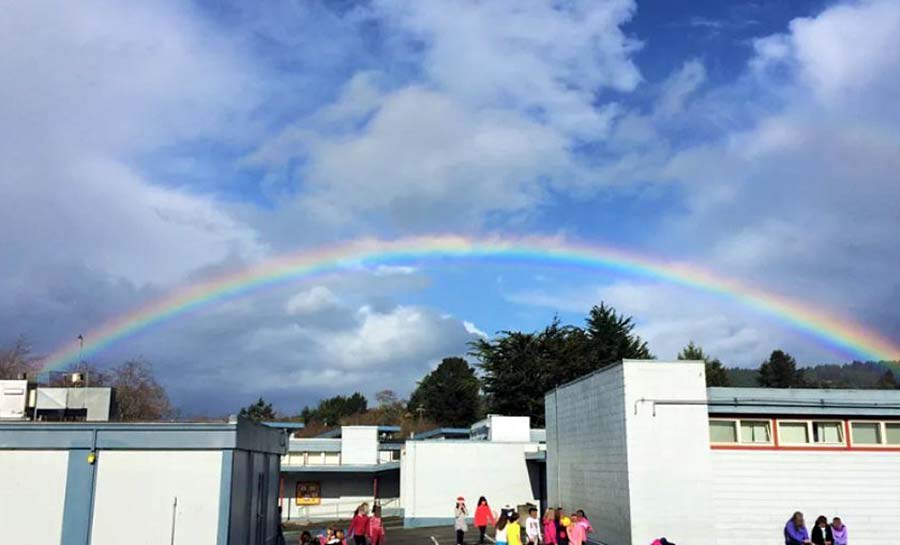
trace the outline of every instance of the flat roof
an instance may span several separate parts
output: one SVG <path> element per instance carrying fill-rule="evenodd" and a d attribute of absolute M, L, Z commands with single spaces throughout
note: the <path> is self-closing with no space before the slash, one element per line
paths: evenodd
<path fill-rule="evenodd" d="M 0 449 L 58 450 L 81 449 L 124 450 L 241 450 L 279 454 L 286 452 L 287 438 L 283 431 L 263 426 L 244 419 L 229 423 L 161 423 L 81 422 L 77 423 L 55 422 L 0 422 Z"/>
<path fill-rule="evenodd" d="M 823 389 L 801 388 L 782 389 L 778 388 L 754 388 L 710 387 L 707 391 L 707 405 L 710 414 L 766 414 L 856 416 L 876 416 L 895 417 L 900 416 L 900 390 Z"/>
<path fill-rule="evenodd" d="M 294 438 L 290 439 L 288 447 L 291 452 L 299 451 L 304 452 L 341 452 L 341 439 L 323 438 L 316 437 L 314 438 Z"/>
<path fill-rule="evenodd" d="M 416 433 L 412 439 L 415 440 L 439 437 L 446 437 L 450 436 L 457 437 L 463 436 L 464 437 L 469 437 L 471 432 L 470 428 L 461 428 L 443 427 L 433 429 L 420 433 Z"/>
<path fill-rule="evenodd" d="M 341 426 L 335 429 L 327 431 L 317 436 L 319 438 L 340 438 L 342 435 L 342 427 L 373 427 L 377 428 L 377 433 L 397 433 L 401 431 L 401 427 L 396 425 L 388 425 L 370 426 L 362 425 L 358 426 L 349 425 L 345 426 Z"/>

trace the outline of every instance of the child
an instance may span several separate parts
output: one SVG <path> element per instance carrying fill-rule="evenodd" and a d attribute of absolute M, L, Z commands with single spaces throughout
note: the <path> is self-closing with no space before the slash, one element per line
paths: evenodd
<path fill-rule="evenodd" d="M 485 497 L 481 496 L 478 501 L 474 516 L 474 524 L 479 530 L 479 545 L 484 545 L 484 541 L 486 530 L 488 525 L 495 525 L 494 516 Z"/>
<path fill-rule="evenodd" d="M 827 518 L 821 514 L 816 520 L 816 522 L 811 532 L 810 539 L 813 544 L 818 545 L 833 545 L 833 537 L 831 528 L 828 524 Z"/>
<path fill-rule="evenodd" d="M 543 540 L 545 545 L 556 545 L 557 541 L 556 536 L 556 524 L 555 520 L 556 516 L 556 511 L 552 508 L 548 508 L 544 514 L 543 523 Z"/>
<path fill-rule="evenodd" d="M 369 519 L 368 512 L 368 503 L 361 503 L 355 511 L 350 525 L 350 529 L 355 545 L 366 545 L 366 537 L 368 530 Z"/>
<path fill-rule="evenodd" d="M 345 534 L 344 530 L 339 528 L 335 531 L 335 535 L 336 543 L 339 545 L 347 545 L 345 538 Z"/>
<path fill-rule="evenodd" d="M 507 526 L 507 535 L 508 545 L 522 545 L 521 534 L 521 525 L 518 523 L 519 517 L 518 513 L 513 512 L 509 517 L 509 523 Z"/>
<path fill-rule="evenodd" d="M 312 537 L 309 531 L 303 531 L 300 536 L 299 541 L 299 545 L 310 545 L 312 541 Z"/>
<path fill-rule="evenodd" d="M 847 536 L 847 528 L 839 517 L 834 517 L 831 527 L 832 531 L 832 535 L 834 540 L 833 545 L 848 545 Z"/>
<path fill-rule="evenodd" d="M 566 527 L 570 545 L 582 545 L 586 537 L 586 530 L 584 525 L 580 523 L 580 517 L 577 512 L 571 515 L 570 524 Z"/>
<path fill-rule="evenodd" d="M 785 545 L 808 545 L 810 542 L 809 535 L 805 527 L 803 514 L 799 511 L 794 513 L 792 517 L 787 522 L 784 529 Z"/>
<path fill-rule="evenodd" d="M 367 536 L 371 545 L 383 545 L 385 536 L 385 532 L 381 517 L 381 505 L 375 505 L 372 511 L 372 515 L 369 520 L 368 529 L 368 534 Z"/>
<path fill-rule="evenodd" d="M 557 507 L 555 513 L 555 524 L 557 545 L 569 545 L 568 533 L 566 527 L 570 523 L 569 518 L 565 516 L 561 507 Z"/>
<path fill-rule="evenodd" d="M 578 523 L 584 527 L 586 535 L 592 533 L 594 531 L 590 522 L 586 516 L 583 509 L 578 509 L 576 512 L 578 516 Z"/>
<path fill-rule="evenodd" d="M 508 517 L 506 511 L 502 510 L 496 523 L 495 540 L 496 545 L 508 545 Z"/>
<path fill-rule="evenodd" d="M 329 526 L 322 542 L 326 545 L 337 545 L 341 541 L 337 538 L 335 529 Z"/>
<path fill-rule="evenodd" d="M 534 507 L 530 507 L 528 511 L 529 515 L 526 521 L 525 529 L 528 542 L 531 545 L 538 545 L 541 541 L 541 523 L 537 516 L 537 509 Z"/>
<path fill-rule="evenodd" d="M 458 496 L 454 511 L 455 517 L 454 527 L 456 531 L 456 545 L 464 545 L 464 534 L 467 529 L 467 525 L 466 518 L 468 514 L 466 509 L 464 496 Z"/>

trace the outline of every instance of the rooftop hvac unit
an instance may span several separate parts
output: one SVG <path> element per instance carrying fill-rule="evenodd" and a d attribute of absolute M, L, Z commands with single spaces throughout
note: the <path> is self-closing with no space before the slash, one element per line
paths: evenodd
<path fill-rule="evenodd" d="M 27 380 L 0 380 L 0 419 L 7 420 L 12 419 L 19 420 L 25 418 L 26 414 L 25 410 L 29 397 Z"/>

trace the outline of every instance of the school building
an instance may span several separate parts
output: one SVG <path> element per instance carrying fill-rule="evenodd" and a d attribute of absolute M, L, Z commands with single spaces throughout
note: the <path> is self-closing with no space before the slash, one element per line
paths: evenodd
<path fill-rule="evenodd" d="M 279 460 L 285 449 L 286 435 L 281 431 L 242 420 L 228 423 L 204 424 L 144 423 L 41 423 L 24 421 L 0 423 L 0 521 L 3 542 L 27 545 L 116 545 L 122 543 L 183 543 L 219 545 L 263 545 L 274 542 L 277 520 Z"/>
<path fill-rule="evenodd" d="M 706 388 L 704 363 L 625 360 L 546 393 L 547 445 L 547 483 L 550 504 L 585 509 L 596 531 L 592 538 L 608 545 L 646 545 L 659 537 L 690 545 L 743 545 L 749 542 L 783 543 L 783 526 L 794 511 L 803 511 L 809 527 L 818 515 L 842 516 L 854 545 L 880 545 L 894 541 L 896 520 L 900 510 L 900 391 L 736 388 Z"/>
<path fill-rule="evenodd" d="M 360 502 L 377 500 L 386 516 L 402 516 L 405 527 L 452 525 L 454 500 L 462 494 L 473 506 L 479 496 L 485 495 L 496 509 L 504 505 L 538 504 L 545 495 L 544 446 L 544 431 L 530 428 L 530 418 L 492 415 L 468 428 L 442 428 L 405 438 L 400 436 L 399 428 L 392 426 L 345 426 L 316 438 L 290 439 L 287 453 L 282 457 L 281 474 L 282 518 L 304 520 L 348 518 Z"/>

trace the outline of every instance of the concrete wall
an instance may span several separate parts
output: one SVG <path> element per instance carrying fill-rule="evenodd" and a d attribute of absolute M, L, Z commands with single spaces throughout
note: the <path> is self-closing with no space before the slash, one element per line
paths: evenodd
<path fill-rule="evenodd" d="M 713 513 L 712 494 L 712 480 L 707 407 L 696 402 L 706 400 L 705 365 L 701 362 L 686 362 L 670 363 L 650 361 L 627 361 L 623 363 L 625 386 L 625 405 L 631 535 L 631 544 L 644 545 L 663 535 L 675 543 L 702 545 L 715 543 L 715 537 L 710 535 L 709 513 Z M 675 403 L 654 405 L 640 399 L 662 400 Z M 685 401 L 696 404 L 678 404 Z"/>
<path fill-rule="evenodd" d="M 0 451 L 0 518 L 0 542 L 14 544 L 59 544 L 61 539 L 67 480 L 67 469 L 69 456 L 67 451 L 44 451 L 19 450 L 15 451 Z"/>
<path fill-rule="evenodd" d="M 98 458 L 91 545 L 116 545 L 123 542 L 123 532 L 127 527 L 127 541 L 133 545 L 170 543 L 173 523 L 177 543 L 216 543 L 218 534 L 219 500 L 222 465 L 222 453 L 217 451 L 108 451 L 100 453 Z"/>
<path fill-rule="evenodd" d="M 378 463 L 378 431 L 376 426 L 343 426 L 341 429 L 342 436 L 341 443 L 341 464 L 350 465 L 366 465 Z"/>
<path fill-rule="evenodd" d="M 507 504 L 516 505 L 528 502 L 537 504 L 536 491 L 532 490 L 525 458 L 525 452 L 536 452 L 538 447 L 533 443 L 501 443 L 486 441 L 435 440 L 431 441 L 407 441 L 401 461 L 400 484 L 406 526 L 422 526 L 452 524 L 455 499 L 461 495 L 465 497 L 472 513 L 478 497 L 484 495 L 495 509 Z"/>
<path fill-rule="evenodd" d="M 548 503 L 553 506 L 561 506 L 568 511 L 583 507 L 596 529 L 599 539 L 612 545 L 627 545 L 631 544 L 628 472 L 626 449 L 626 414 L 624 372 L 623 366 L 614 366 L 565 387 L 549 392 L 545 399 L 547 436 L 547 473 Z"/>
<path fill-rule="evenodd" d="M 780 543 L 784 524 L 794 511 L 800 510 L 805 514 L 807 525 L 811 526 L 818 515 L 840 516 L 848 527 L 850 542 L 854 545 L 879 545 L 896 542 L 896 523 L 900 508 L 900 452 L 830 451 L 823 452 L 772 450 L 714 450 L 711 455 L 714 480 L 713 492 L 718 545 L 743 545 L 750 534 L 759 543 Z"/>

